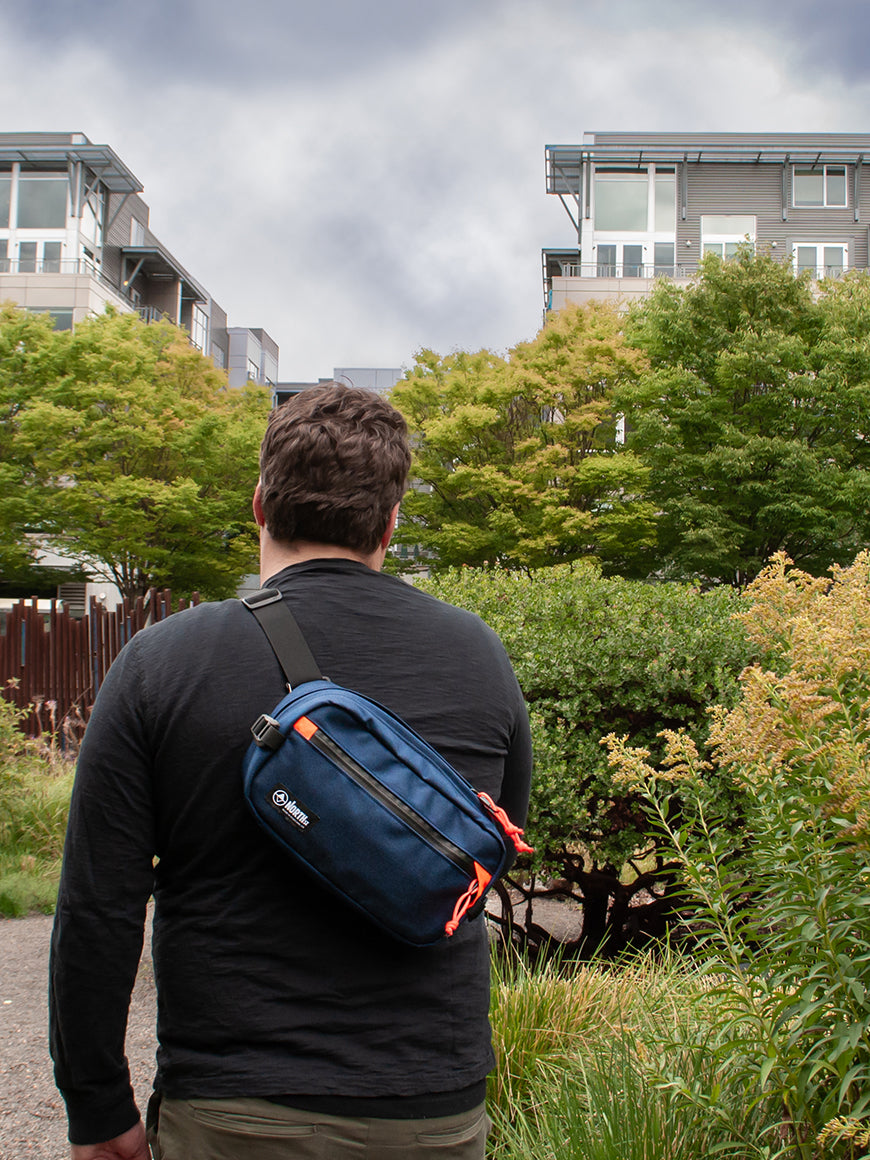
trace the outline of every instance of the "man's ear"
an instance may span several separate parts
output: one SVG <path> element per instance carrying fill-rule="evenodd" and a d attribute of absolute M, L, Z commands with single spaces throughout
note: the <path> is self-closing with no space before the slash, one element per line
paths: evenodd
<path fill-rule="evenodd" d="M 396 504 L 391 513 L 387 528 L 381 540 L 380 545 L 382 550 L 386 551 L 389 545 L 396 526 L 399 509 L 399 504 Z"/>
<path fill-rule="evenodd" d="M 254 517 L 259 528 L 265 527 L 265 518 L 262 506 L 261 497 L 261 482 L 258 481 L 253 497 L 252 505 Z"/>

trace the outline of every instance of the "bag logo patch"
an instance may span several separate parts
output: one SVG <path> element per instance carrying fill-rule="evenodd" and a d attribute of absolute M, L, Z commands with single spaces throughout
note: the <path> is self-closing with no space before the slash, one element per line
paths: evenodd
<path fill-rule="evenodd" d="M 292 798 L 289 792 L 283 785 L 277 785 L 273 790 L 271 796 L 271 803 L 281 814 L 284 818 L 300 830 L 305 831 L 315 822 L 319 820 L 318 816 L 306 808 L 303 804 Z"/>

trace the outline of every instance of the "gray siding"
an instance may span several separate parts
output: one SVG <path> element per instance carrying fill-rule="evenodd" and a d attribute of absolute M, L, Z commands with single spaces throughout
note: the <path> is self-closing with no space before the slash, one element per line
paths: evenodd
<path fill-rule="evenodd" d="M 870 217 L 870 167 L 862 167 L 858 223 L 853 205 L 854 167 L 847 166 L 847 207 L 786 207 L 787 220 L 782 221 L 782 166 L 773 164 L 706 164 L 702 162 L 687 164 L 687 211 L 685 220 L 681 219 L 678 210 L 677 233 L 678 261 L 690 262 L 689 254 L 696 262 L 700 253 L 701 231 L 700 216 L 711 214 L 754 214 L 757 218 L 757 247 L 760 252 L 773 252 L 787 258 L 794 244 L 801 242 L 848 242 L 850 267 L 868 267 L 868 224 Z M 792 201 L 792 168 L 787 169 L 787 203 Z"/>

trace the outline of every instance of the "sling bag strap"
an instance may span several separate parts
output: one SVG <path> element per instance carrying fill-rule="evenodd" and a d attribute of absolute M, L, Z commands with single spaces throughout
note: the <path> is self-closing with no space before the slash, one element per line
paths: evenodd
<path fill-rule="evenodd" d="M 285 677 L 289 690 L 304 683 L 324 679 L 298 625 L 279 590 L 266 588 L 242 598 L 242 603 L 252 612 L 270 643 Z"/>

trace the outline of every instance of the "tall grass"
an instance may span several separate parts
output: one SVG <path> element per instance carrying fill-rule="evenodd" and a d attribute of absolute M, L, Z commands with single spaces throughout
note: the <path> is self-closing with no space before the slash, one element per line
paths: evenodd
<path fill-rule="evenodd" d="M 52 912 L 55 904 L 73 773 L 71 764 L 53 747 L 43 742 L 25 739 L 17 727 L 20 712 L 0 694 L 0 915 L 15 917 L 33 911 Z"/>
<path fill-rule="evenodd" d="M 550 963 L 536 967 L 495 959 L 492 1019 L 498 1066 L 490 1081 L 489 1108 L 494 1127 L 489 1145 L 492 1160 L 703 1160 L 717 1155 L 730 1160 L 758 1160 L 771 1154 L 769 1109 L 754 1107 L 718 1058 L 715 1019 L 705 1018 L 706 983 L 693 967 L 673 956 L 658 962 L 646 958 L 619 966 L 594 964 L 571 969 Z"/>

